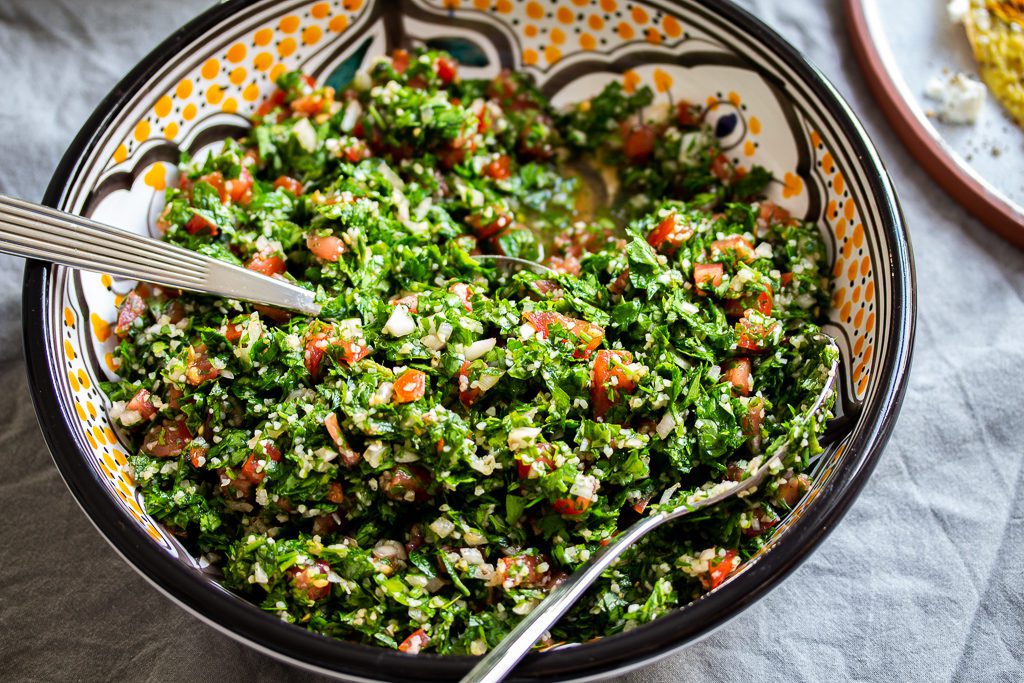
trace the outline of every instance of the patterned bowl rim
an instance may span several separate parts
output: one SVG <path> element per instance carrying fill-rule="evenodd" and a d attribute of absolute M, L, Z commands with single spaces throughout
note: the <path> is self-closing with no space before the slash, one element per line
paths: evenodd
<path fill-rule="evenodd" d="M 782 61 L 821 98 L 827 111 L 868 171 L 871 196 L 878 205 L 891 276 L 893 321 L 888 340 L 890 358 L 876 378 L 880 388 L 862 408 L 857 432 L 847 443 L 846 465 L 839 469 L 812 509 L 798 519 L 767 555 L 718 590 L 643 627 L 593 643 L 528 656 L 509 681 L 588 680 L 630 671 L 705 637 L 759 599 L 796 568 L 834 528 L 862 490 L 892 432 L 906 390 L 915 333 L 916 305 L 915 271 L 908 232 L 890 177 L 857 117 L 829 81 L 788 42 L 747 11 L 725 0 L 704 0 L 725 22 L 738 26 L 768 48 L 769 56 Z M 197 617 L 235 639 L 275 657 L 320 673 L 361 681 L 397 677 L 408 681 L 458 679 L 477 659 L 467 656 L 409 655 L 375 647 L 331 639 L 285 623 L 212 584 L 207 578 L 166 556 L 147 535 L 117 509 L 94 472 L 86 465 L 72 435 L 79 422 L 62 405 L 55 390 L 61 368 L 47 341 L 54 332 L 49 319 L 51 266 L 32 260 L 26 266 L 23 293 L 24 342 L 30 390 L 44 438 L 62 477 L 87 516 L 116 551 L 154 586 Z M 57 207 L 106 127 L 166 60 L 220 22 L 259 0 L 226 0 L 192 19 L 155 48 L 102 100 L 65 153 L 47 188 L 43 203 Z"/>

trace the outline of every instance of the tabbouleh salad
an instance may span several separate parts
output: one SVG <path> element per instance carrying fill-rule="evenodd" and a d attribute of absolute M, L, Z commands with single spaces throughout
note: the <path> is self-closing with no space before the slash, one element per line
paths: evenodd
<path fill-rule="evenodd" d="M 125 297 L 116 323 L 120 380 L 106 385 L 113 416 L 136 446 L 129 460 L 149 512 L 222 576 L 222 584 L 282 619 L 326 635 L 417 653 L 483 654 L 566 576 L 667 491 L 692 495 L 747 476 L 789 438 L 795 441 L 759 490 L 664 527 L 635 546 L 541 643 L 580 642 L 634 628 L 714 588 L 762 545 L 809 484 L 805 471 L 824 423 L 795 419 L 821 391 L 832 352 L 816 335 L 827 301 L 826 254 L 817 229 L 761 198 L 772 177 L 761 167 L 740 173 L 720 151 L 698 108 L 685 103 L 659 114 L 649 89 L 628 92 L 616 83 L 566 111 L 556 110 L 523 75 L 505 72 L 492 80 L 460 79 L 456 62 L 442 52 L 397 52 L 359 73 L 343 93 L 289 72 L 257 113 L 251 133 L 203 159 L 182 159 L 180 186 L 169 189 L 158 227 L 167 241 L 312 289 L 324 310 L 314 319 L 256 305 L 140 286 Z M 502 272 L 472 256 L 483 252 L 543 261 L 554 273 Z"/>

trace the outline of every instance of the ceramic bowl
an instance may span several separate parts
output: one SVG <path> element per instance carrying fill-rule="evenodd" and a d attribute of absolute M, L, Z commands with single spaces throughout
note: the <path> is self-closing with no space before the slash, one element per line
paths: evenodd
<path fill-rule="evenodd" d="M 895 193 L 876 152 L 853 113 L 823 77 L 775 33 L 731 3 L 704 0 L 348 0 L 233 0 L 219 4 L 179 30 L 140 63 L 104 100 L 65 155 L 46 194 L 47 204 L 150 235 L 181 150 L 195 154 L 247 129 L 251 113 L 271 91 L 279 73 L 298 68 L 333 86 L 344 86 L 367 60 L 397 48 L 424 44 L 447 50 L 460 60 L 464 77 L 493 76 L 505 68 L 526 71 L 557 105 L 585 99 L 616 79 L 628 89 L 650 85 L 660 102 L 699 102 L 727 154 L 742 168 L 758 163 L 775 173 L 770 198 L 820 226 L 834 264 L 829 331 L 842 347 L 842 379 L 835 442 L 815 465 L 814 485 L 762 551 L 715 591 L 654 622 L 621 635 L 528 656 L 514 680 L 587 679 L 633 668 L 696 640 L 750 605 L 794 569 L 837 523 L 866 481 L 892 428 L 904 392 L 913 338 L 914 300 L 912 257 Z M 112 319 L 131 282 L 32 262 L 25 273 L 24 309 L 26 353 L 38 416 L 58 468 L 88 516 L 124 558 L 169 597 L 210 624 L 249 645 L 298 665 L 355 680 L 448 680 L 467 672 L 474 658 L 405 654 L 326 638 L 282 622 L 226 590 L 177 541 L 147 514 L 126 465 L 126 448 L 108 417 L 99 382 L 114 377 Z"/>

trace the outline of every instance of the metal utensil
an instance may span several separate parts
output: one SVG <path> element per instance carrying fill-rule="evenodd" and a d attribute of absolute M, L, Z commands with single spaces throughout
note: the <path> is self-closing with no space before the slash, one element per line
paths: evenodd
<path fill-rule="evenodd" d="M 79 269 L 112 274 L 155 284 L 234 299 L 249 301 L 312 315 L 319 313 L 321 307 L 314 302 L 314 292 L 162 241 L 136 235 L 95 221 L 26 201 L 0 195 L 0 251 L 23 257 L 44 260 Z"/>
<path fill-rule="evenodd" d="M 314 302 L 314 293 L 285 281 L 263 275 L 168 243 L 134 234 L 92 220 L 27 201 L 0 195 L 0 252 L 52 262 L 82 270 L 107 273 L 155 284 L 233 299 L 258 303 L 315 316 L 320 312 L 320 306 Z M 531 261 L 498 255 L 477 255 L 477 260 L 509 272 L 525 269 L 540 273 L 554 272 L 545 266 Z"/>
<path fill-rule="evenodd" d="M 670 521 L 678 519 L 700 509 L 709 507 L 760 485 L 769 472 L 775 459 L 783 456 L 791 445 L 788 441 L 772 453 L 750 477 L 710 497 L 679 505 L 673 509 L 661 509 L 635 523 L 623 531 L 555 589 L 462 679 L 462 683 L 497 683 L 505 678 L 533 646 L 612 564 L 631 546 L 653 530 Z M 838 352 L 831 366 L 822 391 L 803 418 L 807 423 L 822 409 L 832 392 L 838 369 Z M 834 340 L 822 334 L 831 346 L 838 351 Z"/>

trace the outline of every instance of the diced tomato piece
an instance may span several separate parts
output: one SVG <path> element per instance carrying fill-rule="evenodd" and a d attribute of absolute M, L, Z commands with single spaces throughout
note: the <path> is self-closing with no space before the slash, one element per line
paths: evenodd
<path fill-rule="evenodd" d="M 439 57 L 434 64 L 435 72 L 441 82 L 447 85 L 453 82 L 457 76 L 457 66 L 454 62 L 443 57 Z"/>
<path fill-rule="evenodd" d="M 344 502 L 344 493 L 342 484 L 336 481 L 329 484 L 328 491 L 325 497 L 329 502 L 336 504 L 340 504 Z"/>
<path fill-rule="evenodd" d="M 361 454 L 353 450 L 348 443 L 340 427 L 336 413 L 332 413 L 325 419 L 324 424 L 341 457 L 342 461 L 346 466 L 351 467 L 358 463 L 361 458 Z"/>
<path fill-rule="evenodd" d="M 228 195 L 233 202 L 247 204 L 252 196 L 251 192 L 254 180 L 248 168 L 242 166 L 238 179 L 227 180 L 225 183 L 225 188 Z"/>
<path fill-rule="evenodd" d="M 632 507 L 634 511 L 638 514 L 643 514 L 650 502 L 654 495 L 649 495 L 639 499 Z"/>
<path fill-rule="evenodd" d="M 676 249 L 692 237 L 694 230 L 692 226 L 682 223 L 676 214 L 670 214 L 648 235 L 647 240 L 650 245 L 656 249 L 667 247 L 670 251 Z"/>
<path fill-rule="evenodd" d="M 462 304 L 466 311 L 471 311 L 473 310 L 471 302 L 473 291 L 472 287 L 464 283 L 455 283 L 450 286 L 449 291 L 457 295 L 461 299 Z"/>
<path fill-rule="evenodd" d="M 682 127 L 695 127 L 699 125 L 698 109 L 694 107 L 691 103 L 685 100 L 680 100 L 677 104 L 677 110 L 676 115 L 677 123 Z"/>
<path fill-rule="evenodd" d="M 736 393 L 745 396 L 749 395 L 751 387 L 751 377 L 752 365 L 749 358 L 737 358 L 727 362 L 722 376 L 725 381 L 731 383 Z"/>
<path fill-rule="evenodd" d="M 408 51 L 401 49 L 397 49 L 393 51 L 391 58 L 392 60 L 392 66 L 395 71 L 400 74 L 404 74 L 408 68 L 410 59 Z"/>
<path fill-rule="evenodd" d="M 561 515 L 572 516 L 578 516 L 584 514 L 590 506 L 591 501 L 579 496 L 572 498 L 564 498 L 558 499 L 552 503 L 552 507 L 555 512 Z"/>
<path fill-rule="evenodd" d="M 186 380 L 191 386 L 197 386 L 207 381 L 217 378 L 220 374 L 220 370 L 212 365 L 207 353 L 207 348 L 204 343 L 198 345 L 189 347 L 187 357 Z"/>
<path fill-rule="evenodd" d="M 726 315 L 732 318 L 739 318 L 743 316 L 748 309 L 754 309 L 765 315 L 771 315 L 773 308 L 773 294 L 771 290 L 770 285 L 766 285 L 767 289 L 764 291 L 758 292 L 756 296 L 751 295 L 745 296 L 739 299 L 730 299 L 725 301 L 724 304 Z"/>
<path fill-rule="evenodd" d="M 800 498 L 810 487 L 810 480 L 805 474 L 793 475 L 784 483 L 778 487 L 778 498 L 791 508 L 798 502 Z"/>
<path fill-rule="evenodd" d="M 229 342 L 234 343 L 240 339 L 244 330 L 244 326 L 232 323 L 225 324 L 225 331 L 224 333 L 225 337 Z"/>
<path fill-rule="evenodd" d="M 286 271 L 286 267 L 285 260 L 279 256 L 273 254 L 265 256 L 256 254 L 245 267 L 248 269 L 270 277 L 282 274 Z"/>
<path fill-rule="evenodd" d="M 530 312 L 524 313 L 524 317 L 546 340 L 549 336 L 549 328 L 557 323 L 577 339 L 577 347 L 573 354 L 575 358 L 589 358 L 593 351 L 597 349 L 604 337 L 604 329 L 600 326 L 589 322 L 576 319 L 554 312 L 547 311 L 538 313 Z"/>
<path fill-rule="evenodd" d="M 154 419 L 158 411 L 152 402 L 150 392 L 145 389 L 140 389 L 126 405 L 126 410 L 137 412 L 143 420 L 150 420 Z"/>
<path fill-rule="evenodd" d="M 193 467 L 198 468 L 202 467 L 205 463 L 208 450 L 207 448 L 193 445 L 188 448 L 188 458 Z"/>
<path fill-rule="evenodd" d="M 304 364 L 314 381 L 318 380 L 320 376 L 322 361 L 326 351 L 330 344 L 330 327 L 306 338 L 304 353 Z"/>
<path fill-rule="evenodd" d="M 260 458 L 257 457 L 255 452 L 250 454 L 243 464 L 239 476 L 246 481 L 256 484 L 260 483 L 266 476 L 265 470 L 269 462 L 279 462 L 281 459 L 281 452 L 273 444 L 267 443 L 263 445 L 264 456 Z"/>
<path fill-rule="evenodd" d="M 418 654 L 429 642 L 429 638 L 423 629 L 418 629 L 401 642 L 398 647 L 399 651 L 411 654 Z"/>
<path fill-rule="evenodd" d="M 459 394 L 459 398 L 463 405 L 468 408 L 475 402 L 481 392 L 479 388 L 470 388 L 469 369 L 471 365 L 471 361 L 464 361 L 457 376 L 457 383 Z"/>
<path fill-rule="evenodd" d="M 286 96 L 285 92 L 281 89 L 277 89 L 260 105 L 255 113 L 256 118 L 260 118 L 264 117 L 276 108 L 284 104 Z"/>
<path fill-rule="evenodd" d="M 171 204 L 167 204 L 161 212 L 156 221 L 156 227 L 161 234 L 166 234 L 169 230 L 171 226 L 169 219 L 170 212 L 172 207 Z"/>
<path fill-rule="evenodd" d="M 625 364 L 632 362 L 632 355 L 628 351 L 618 350 L 599 350 L 596 355 L 593 366 L 590 392 L 593 414 L 596 420 L 602 420 L 623 394 L 628 394 L 636 389 L 636 383 L 614 359 Z"/>
<path fill-rule="evenodd" d="M 370 347 L 359 342 L 343 340 L 338 344 L 342 350 L 342 360 L 351 366 L 363 358 L 369 355 L 371 351 Z"/>
<path fill-rule="evenodd" d="M 329 564 L 319 559 L 311 565 L 304 567 L 293 566 L 287 570 L 294 590 L 312 601 L 322 600 L 330 595 L 331 590 L 329 575 L 331 569 Z"/>
<path fill-rule="evenodd" d="M 172 301 L 164 308 L 163 313 L 167 317 L 171 324 L 176 324 L 185 318 L 186 313 L 184 305 L 181 301 L 176 300 Z"/>
<path fill-rule="evenodd" d="M 116 325 L 114 329 L 115 334 L 119 337 L 124 337 L 131 329 L 135 321 L 141 317 L 147 309 L 146 303 L 142 296 L 138 295 L 137 290 L 132 290 L 126 296 L 119 309 Z"/>
<path fill-rule="evenodd" d="M 409 312 L 414 314 L 418 312 L 418 299 L 419 295 L 415 294 L 410 294 L 392 299 L 389 303 L 394 306 L 401 305 L 405 306 Z"/>
<path fill-rule="evenodd" d="M 226 204 L 229 200 L 230 196 L 223 174 L 217 170 L 213 172 L 199 177 L 194 183 L 204 182 L 212 186 L 218 193 L 222 204 Z"/>
<path fill-rule="evenodd" d="M 774 321 L 768 324 L 751 321 L 750 316 L 751 311 L 748 310 L 736 324 L 735 328 L 738 336 L 737 347 L 753 351 L 759 351 L 764 350 L 775 331 L 776 323 Z"/>
<path fill-rule="evenodd" d="M 548 260 L 547 265 L 555 271 L 566 273 L 578 276 L 581 272 L 582 266 L 579 260 L 574 256 L 568 255 L 564 257 L 556 256 L 551 256 Z"/>
<path fill-rule="evenodd" d="M 429 498 L 429 488 L 432 481 L 430 473 L 422 467 L 405 465 L 398 465 L 382 475 L 381 483 L 384 494 L 391 500 L 423 502 Z"/>
<path fill-rule="evenodd" d="M 260 313 L 264 317 L 276 323 L 281 324 L 288 322 L 293 316 L 291 312 L 270 306 L 259 304 L 253 304 L 253 309 Z"/>
<path fill-rule="evenodd" d="M 791 215 L 788 210 L 770 201 L 763 201 L 761 203 L 758 215 L 758 223 L 759 227 L 767 227 L 778 224 L 783 224 L 788 223 L 791 219 Z"/>
<path fill-rule="evenodd" d="M 653 153 L 656 140 L 656 134 L 653 128 L 643 124 L 635 126 L 626 133 L 623 144 L 623 151 L 628 161 L 635 163 L 639 163 L 647 161 Z"/>
<path fill-rule="evenodd" d="M 511 158 L 506 155 L 500 155 L 488 164 L 484 169 L 484 175 L 497 180 L 503 180 L 511 177 Z"/>
<path fill-rule="evenodd" d="M 494 582 L 506 589 L 510 589 L 521 586 L 526 588 L 540 586 L 545 582 L 546 578 L 545 574 L 539 571 L 538 567 L 542 562 L 542 558 L 535 555 L 521 554 L 508 557 L 499 558 L 496 564 Z"/>
<path fill-rule="evenodd" d="M 793 282 L 794 276 L 794 272 L 787 272 L 781 274 L 780 282 L 782 286 L 787 286 Z"/>
<path fill-rule="evenodd" d="M 215 236 L 219 233 L 217 225 L 211 222 L 199 214 L 195 214 L 185 225 L 186 231 L 193 235 L 203 233 L 207 233 L 211 236 Z"/>
<path fill-rule="evenodd" d="M 700 294 L 705 294 L 709 283 L 713 289 L 721 285 L 724 272 L 724 266 L 720 263 L 714 263 L 712 264 L 695 264 L 694 269 L 694 282 L 696 290 Z"/>
<path fill-rule="evenodd" d="M 538 454 L 534 460 L 529 463 L 523 462 L 517 454 L 517 468 L 519 479 L 527 479 L 536 478 L 537 472 L 535 468 L 536 463 L 542 464 L 544 472 L 549 472 L 555 470 L 555 463 L 553 457 L 549 454 L 552 448 L 550 444 L 544 442 L 536 444 Z"/>
<path fill-rule="evenodd" d="M 371 151 L 364 143 L 355 143 L 344 148 L 343 155 L 347 161 L 354 164 L 371 157 Z"/>
<path fill-rule="evenodd" d="M 323 236 L 311 235 L 307 237 L 307 248 L 316 256 L 326 261 L 333 262 L 337 262 L 347 250 L 345 243 L 339 238 L 334 236 Z"/>
<path fill-rule="evenodd" d="M 506 228 L 512 223 L 512 217 L 506 214 L 500 214 L 491 222 L 484 224 L 480 216 L 476 214 L 472 214 L 465 219 L 479 239 L 487 239 L 492 237 Z"/>
<path fill-rule="evenodd" d="M 273 183 L 274 188 L 282 189 L 291 193 L 296 196 L 300 196 L 303 191 L 302 183 L 298 180 L 289 176 L 281 175 Z"/>
<path fill-rule="evenodd" d="M 744 435 L 748 437 L 756 437 L 760 436 L 761 425 L 765 416 L 764 403 L 760 398 L 756 398 L 749 401 L 747 413 L 741 419 L 741 428 Z"/>
<path fill-rule="evenodd" d="M 157 457 L 174 457 L 180 455 L 193 438 L 186 425 L 185 418 L 181 416 L 173 420 L 166 420 L 159 424 L 153 425 L 144 436 L 141 449 L 143 453 Z"/>
<path fill-rule="evenodd" d="M 720 154 L 711 162 L 710 171 L 712 175 L 722 182 L 729 182 L 734 178 L 735 174 L 731 163 L 725 154 Z"/>
<path fill-rule="evenodd" d="M 711 590 L 719 586 L 731 573 L 738 563 L 737 560 L 738 554 L 736 550 L 728 550 L 724 556 L 716 559 L 711 562 L 707 578 L 702 576 L 701 580 L 705 590 Z"/>
<path fill-rule="evenodd" d="M 328 514 L 319 515 L 313 518 L 312 533 L 323 537 L 335 532 L 340 526 L 340 512 L 336 511 Z"/>
<path fill-rule="evenodd" d="M 421 371 L 413 369 L 408 369 L 394 381 L 394 401 L 399 404 L 413 402 L 423 397 L 425 393 L 426 381 L 426 375 Z"/>
<path fill-rule="evenodd" d="M 326 92 L 315 92 L 310 94 L 299 97 L 292 101 L 290 106 L 293 112 L 302 116 L 312 117 L 324 112 L 328 107 L 333 98 L 333 94 L 329 97 Z"/>
<path fill-rule="evenodd" d="M 772 511 L 762 506 L 758 506 L 751 511 L 751 525 L 742 532 L 744 536 L 750 538 L 759 536 L 777 525 L 780 520 L 778 516 Z"/>
<path fill-rule="evenodd" d="M 712 241 L 711 248 L 712 256 L 728 253 L 732 253 L 737 260 L 747 263 L 752 262 L 756 257 L 754 249 L 750 242 L 744 237 L 740 235 L 733 235 L 721 240 Z"/>

